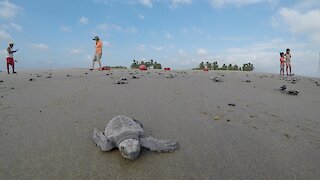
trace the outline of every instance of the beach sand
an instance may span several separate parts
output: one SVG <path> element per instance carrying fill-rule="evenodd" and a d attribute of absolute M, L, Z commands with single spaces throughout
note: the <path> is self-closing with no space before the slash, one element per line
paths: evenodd
<path fill-rule="evenodd" d="M 279 75 L 253 72 L 195 71 L 175 71 L 151 70 L 143 72 L 134 70 L 91 71 L 84 69 L 69 69 L 65 70 L 31 71 L 19 72 L 15 75 L 8 75 L 4 72 L 0 72 L 0 179 L 310 179 L 320 179 L 320 87 L 315 82 L 320 83 L 319 79 L 298 76 L 281 78 Z M 103 131 L 109 120 L 118 115 L 125 115 L 143 122 L 146 136 L 152 136 L 157 138 L 174 139 L 179 142 L 179 150 L 162 154 L 143 150 L 137 160 L 133 161 L 123 158 L 118 150 L 103 152 L 95 145 L 92 139 L 93 128 L 97 128 Z M 285 83 L 289 89 L 295 89 L 300 92 L 297 96 L 282 93 L 278 90 Z M 128 84 L 113 84 L 120 77 L 128 77 Z M 224 82 L 214 82 L 209 78 L 220 77 Z M 136 75 L 141 79 L 131 79 L 131 74 Z M 174 78 L 166 77 L 170 72 Z"/>

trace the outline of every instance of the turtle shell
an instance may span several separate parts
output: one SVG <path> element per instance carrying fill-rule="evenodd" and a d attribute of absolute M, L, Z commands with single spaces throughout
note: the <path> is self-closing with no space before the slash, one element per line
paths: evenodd
<path fill-rule="evenodd" d="M 134 139 L 139 140 L 139 138 L 143 136 L 143 129 L 139 123 L 138 123 L 134 120 L 128 117 L 122 115 L 114 117 L 112 120 L 110 120 L 106 127 L 105 132 L 106 137 L 112 142 L 113 142 L 116 147 L 118 147 L 121 142 L 126 139 Z"/>

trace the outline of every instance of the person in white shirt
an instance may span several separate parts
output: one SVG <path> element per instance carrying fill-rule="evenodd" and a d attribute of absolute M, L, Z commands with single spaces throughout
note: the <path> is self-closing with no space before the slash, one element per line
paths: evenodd
<path fill-rule="evenodd" d="M 10 74 L 9 67 L 10 64 L 12 67 L 13 74 L 14 73 L 16 73 L 14 69 L 14 63 L 17 61 L 14 61 L 13 54 L 17 52 L 18 50 L 18 49 L 14 51 L 12 49 L 14 45 L 14 43 L 13 42 L 9 42 L 9 47 L 8 45 L 7 52 L 8 52 L 6 60 L 7 60 L 7 70 L 8 74 Z"/>

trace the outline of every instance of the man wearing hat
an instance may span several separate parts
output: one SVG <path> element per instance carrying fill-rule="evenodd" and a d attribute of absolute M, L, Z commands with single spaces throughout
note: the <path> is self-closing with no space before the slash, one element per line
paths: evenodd
<path fill-rule="evenodd" d="M 7 70 L 8 74 L 10 74 L 9 69 L 9 65 L 13 66 L 12 67 L 13 74 L 14 73 L 16 73 L 14 69 L 14 62 L 15 62 L 13 58 L 13 54 L 17 52 L 18 50 L 18 49 L 14 51 L 12 49 L 14 45 L 14 44 L 13 42 L 9 42 L 9 47 L 7 49 L 8 54 L 7 55 L 7 59 L 6 57 L 7 61 Z"/>
<path fill-rule="evenodd" d="M 93 40 L 97 41 L 96 42 L 96 49 L 95 54 L 93 58 L 93 64 L 91 69 L 89 70 L 93 70 L 94 69 L 95 61 L 98 61 L 100 68 L 99 67 L 100 71 L 102 67 L 101 66 L 101 62 L 102 52 L 103 44 L 101 40 L 100 40 L 98 36 L 95 36 Z"/>

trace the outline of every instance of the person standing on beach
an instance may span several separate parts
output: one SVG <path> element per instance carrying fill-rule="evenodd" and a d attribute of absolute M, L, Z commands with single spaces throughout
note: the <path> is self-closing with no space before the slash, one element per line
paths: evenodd
<path fill-rule="evenodd" d="M 284 61 L 285 63 L 284 57 L 284 53 L 282 52 L 280 52 L 280 75 L 284 75 Z"/>
<path fill-rule="evenodd" d="M 7 60 L 7 70 L 8 74 L 10 74 L 9 67 L 10 64 L 12 66 L 12 70 L 14 74 L 16 73 L 14 69 L 14 65 L 15 61 L 14 62 L 13 54 L 17 52 L 18 50 L 18 49 L 14 51 L 12 49 L 14 45 L 14 43 L 13 42 L 9 42 L 9 47 L 8 45 L 7 52 L 8 52 L 6 60 Z"/>
<path fill-rule="evenodd" d="M 288 73 L 288 69 L 289 67 L 290 77 L 292 75 L 291 72 L 291 58 L 290 49 L 288 49 L 290 48 L 286 49 L 285 59 L 286 63 L 286 71 L 287 75 L 289 75 Z"/>
<path fill-rule="evenodd" d="M 96 37 L 92 40 L 95 40 L 96 42 L 96 47 L 95 54 L 93 58 L 93 62 L 92 67 L 90 70 L 93 70 L 94 69 L 95 61 L 98 61 L 100 67 L 99 69 L 100 71 L 102 67 L 101 64 L 102 51 L 103 45 L 102 41 L 100 40 L 98 36 L 94 36 Z"/>

